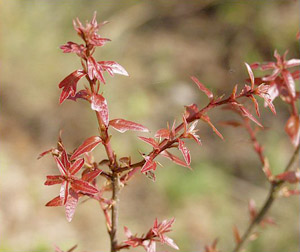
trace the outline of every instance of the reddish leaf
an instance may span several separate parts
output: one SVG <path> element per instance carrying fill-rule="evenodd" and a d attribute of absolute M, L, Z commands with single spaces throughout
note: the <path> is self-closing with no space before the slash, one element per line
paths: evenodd
<path fill-rule="evenodd" d="M 260 117 L 260 115 L 259 106 L 257 101 L 253 95 L 251 95 L 249 96 L 252 101 L 253 101 L 255 108 L 257 116 Z"/>
<path fill-rule="evenodd" d="M 87 61 L 88 75 L 91 80 L 93 80 L 95 78 L 101 82 L 105 84 L 105 81 L 102 73 L 103 69 L 100 64 L 99 65 L 91 55 L 90 57 L 88 57 Z"/>
<path fill-rule="evenodd" d="M 285 62 L 285 66 L 288 68 L 298 66 L 300 65 L 300 59 L 291 59 Z"/>
<path fill-rule="evenodd" d="M 299 144 L 300 138 L 300 124 L 299 117 L 295 115 L 291 115 L 287 122 L 285 126 L 285 130 L 286 132 L 289 136 L 294 146 L 296 146 Z"/>
<path fill-rule="evenodd" d="M 92 94 L 91 99 L 91 108 L 96 111 L 98 111 L 102 120 L 106 127 L 109 123 L 109 113 L 106 99 L 101 95 L 99 94 Z"/>
<path fill-rule="evenodd" d="M 56 197 L 47 203 L 46 202 L 46 206 L 53 207 L 58 206 L 62 206 L 63 204 L 62 200 L 61 200 L 60 196 L 58 196 Z"/>
<path fill-rule="evenodd" d="M 82 57 L 85 52 L 86 49 L 85 48 L 83 44 L 80 44 L 80 45 L 76 43 L 70 41 L 68 42 L 67 43 L 67 44 L 60 46 L 60 49 L 62 49 L 63 53 L 75 53 L 79 56 Z"/>
<path fill-rule="evenodd" d="M 254 85 L 255 83 L 254 79 L 254 75 L 250 66 L 246 63 L 245 64 L 250 78 L 251 84 L 251 89 L 254 89 Z"/>
<path fill-rule="evenodd" d="M 66 176 L 67 176 L 67 170 L 66 169 L 60 160 L 55 156 L 54 158 L 56 162 L 58 167 L 61 174 L 61 175 Z"/>
<path fill-rule="evenodd" d="M 99 61 L 98 64 L 100 64 L 103 70 L 106 71 L 112 76 L 115 74 L 126 75 L 124 76 L 129 76 L 126 70 L 120 65 L 117 62 L 113 61 Z"/>
<path fill-rule="evenodd" d="M 171 247 L 177 250 L 179 250 L 179 248 L 175 242 L 173 241 L 174 240 L 166 236 L 163 237 L 164 243 L 165 243 Z"/>
<path fill-rule="evenodd" d="M 268 159 L 265 157 L 264 162 L 263 171 L 270 182 L 272 179 L 273 179 L 271 169 L 270 171 L 270 167 Z"/>
<path fill-rule="evenodd" d="M 222 135 L 215 127 L 211 122 L 209 117 L 205 115 L 202 115 L 200 119 L 201 119 L 208 123 L 215 133 L 223 140 L 224 140 L 224 137 Z"/>
<path fill-rule="evenodd" d="M 74 215 L 76 207 L 78 203 L 78 194 L 71 189 L 70 188 L 70 193 L 68 197 L 67 201 L 65 205 L 65 212 L 68 223 L 69 221 L 70 223 Z"/>
<path fill-rule="evenodd" d="M 191 78 L 197 85 L 200 90 L 205 93 L 207 97 L 211 100 L 213 99 L 213 93 L 200 82 L 196 77 L 192 76 Z"/>
<path fill-rule="evenodd" d="M 184 143 L 181 139 L 178 139 L 178 142 L 179 144 L 178 148 L 181 152 L 184 158 L 187 165 L 189 166 L 191 162 L 190 152 L 187 148 Z"/>
<path fill-rule="evenodd" d="M 82 167 L 84 164 L 84 160 L 82 157 L 81 159 L 77 159 L 71 166 L 69 170 L 69 172 L 71 175 L 75 175 Z"/>
<path fill-rule="evenodd" d="M 102 142 L 101 138 L 98 136 L 92 136 L 84 141 L 83 144 L 80 145 L 72 155 L 71 158 L 71 160 L 73 160 L 77 157 L 87 152 L 89 152 L 93 150 L 96 146 Z"/>
<path fill-rule="evenodd" d="M 169 139 L 170 137 L 170 131 L 168 129 L 164 128 L 163 129 L 159 129 L 155 134 L 155 138 L 164 138 Z"/>
<path fill-rule="evenodd" d="M 64 180 L 62 176 L 60 175 L 48 175 L 47 178 L 46 183 L 45 181 L 44 185 L 50 185 L 61 184 Z"/>
<path fill-rule="evenodd" d="M 193 117 L 200 112 L 199 111 L 199 110 L 196 104 L 191 104 L 193 105 L 185 106 L 186 110 L 184 115 L 187 120 L 192 117 Z"/>
<path fill-rule="evenodd" d="M 79 191 L 83 193 L 92 194 L 98 193 L 99 192 L 98 189 L 89 183 L 85 181 L 78 179 L 73 179 L 73 181 L 71 183 L 72 188 L 77 192 Z"/>
<path fill-rule="evenodd" d="M 114 119 L 109 122 L 109 125 L 113 127 L 116 130 L 122 133 L 123 133 L 129 130 L 135 131 L 148 132 L 150 131 L 145 127 L 143 125 L 130 121 L 122 119 Z"/>
<path fill-rule="evenodd" d="M 247 117 L 258 125 L 258 126 L 263 127 L 253 115 L 243 106 L 239 104 L 238 107 L 241 111 L 243 116 Z"/>
<path fill-rule="evenodd" d="M 238 245 L 241 241 L 241 238 L 238 230 L 236 226 L 235 227 L 234 225 L 233 230 L 235 241 Z"/>
<path fill-rule="evenodd" d="M 75 96 L 76 92 L 77 84 L 80 79 L 86 75 L 86 74 L 84 71 L 80 70 L 76 70 L 60 82 L 59 87 L 60 88 L 62 88 L 62 92 L 60 96 L 60 104 L 70 96 Z"/>
<path fill-rule="evenodd" d="M 157 165 L 156 162 L 151 159 L 146 157 L 146 159 L 145 157 L 146 161 L 142 168 L 141 167 L 141 172 L 144 173 L 149 171 L 152 170 L 154 171 L 155 170 Z"/>
<path fill-rule="evenodd" d="M 255 220 L 253 219 L 255 218 L 257 214 L 255 201 L 252 199 L 248 202 L 248 207 L 251 220 Z"/>
<path fill-rule="evenodd" d="M 190 166 L 185 163 L 185 162 L 181 160 L 176 156 L 165 150 L 160 153 L 160 154 L 165 157 L 169 159 L 175 163 L 181 166 L 190 168 Z"/>
<path fill-rule="evenodd" d="M 97 170 L 90 171 L 82 175 L 82 180 L 89 182 L 91 182 L 103 171 L 100 169 L 95 169 Z"/>
<path fill-rule="evenodd" d="M 151 145 L 151 147 L 152 145 L 154 149 L 158 149 L 159 147 L 159 143 L 155 141 L 156 140 L 152 138 L 148 138 L 139 136 L 138 138 L 147 143 Z"/>
<path fill-rule="evenodd" d="M 285 70 L 283 70 L 282 73 L 283 78 L 287 86 L 290 93 L 291 93 L 292 97 L 295 97 L 296 96 L 295 83 L 293 77 L 289 71 Z"/>
<path fill-rule="evenodd" d="M 289 183 L 298 183 L 300 180 L 300 172 L 298 171 L 286 171 L 288 172 L 284 172 L 276 176 L 276 179 L 285 181 Z"/>
<path fill-rule="evenodd" d="M 60 197 L 64 205 L 65 205 L 69 194 L 69 181 L 65 181 L 61 184 L 60 193 Z"/>
<path fill-rule="evenodd" d="M 50 149 L 45 151 L 40 154 L 39 155 L 37 159 L 40 159 L 41 158 L 49 153 L 50 153 L 54 150 L 56 150 L 52 148 Z"/>
<path fill-rule="evenodd" d="M 64 169 L 68 170 L 70 166 L 70 162 L 68 158 L 68 156 L 65 150 L 66 149 L 63 149 L 61 155 L 61 159 L 60 159 L 62 163 L 62 165 L 66 168 Z"/>

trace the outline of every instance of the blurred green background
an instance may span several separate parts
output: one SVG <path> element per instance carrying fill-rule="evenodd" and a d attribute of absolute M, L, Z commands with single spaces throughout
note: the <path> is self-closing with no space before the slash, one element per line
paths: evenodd
<path fill-rule="evenodd" d="M 58 83 L 67 75 L 81 66 L 75 55 L 61 53 L 59 46 L 69 41 L 80 42 L 72 26 L 72 19 L 78 17 L 83 21 L 90 20 L 94 11 L 98 12 L 97 21 L 111 21 L 99 31 L 105 37 L 111 38 L 112 42 L 99 49 L 96 54 L 97 60 L 115 60 L 127 69 L 131 77 L 117 76 L 113 78 L 108 77 L 104 93 L 109 102 L 110 118 L 123 118 L 141 123 L 149 127 L 152 133 L 143 135 L 151 137 L 156 130 L 165 126 L 167 121 L 180 120 L 184 105 L 194 103 L 205 105 L 206 97 L 198 91 L 188 76 L 195 75 L 217 94 L 229 93 L 236 83 L 244 84 L 244 80 L 247 76 L 243 62 L 265 61 L 273 60 L 273 52 L 276 48 L 281 54 L 289 48 L 289 58 L 299 58 L 299 45 L 296 40 L 296 33 L 299 28 L 299 1 L 288 0 L 276 1 L 235 0 L 230 1 L 204 0 L 198 1 L 162 0 L 150 1 L 42 0 L 2 0 L 0 8 L 0 72 L 1 123 L 0 160 L 1 177 L 0 182 L 0 251 L 52 251 L 55 243 L 65 250 L 76 244 L 80 245 L 78 251 L 108 251 L 109 243 L 102 212 L 96 202 L 89 201 L 78 207 L 73 221 L 69 224 L 65 219 L 63 208 L 45 208 L 44 204 L 58 194 L 59 187 L 45 187 L 43 183 L 47 174 L 57 174 L 57 169 L 51 157 L 36 161 L 39 153 L 55 145 L 59 130 L 64 129 L 63 139 L 68 149 L 72 150 L 86 138 L 97 133 L 96 121 L 92 112 L 85 103 L 68 101 L 59 107 L 58 100 L 59 94 Z M 170 235 L 183 251 L 203 251 L 203 247 L 219 236 L 219 248 L 228 252 L 235 246 L 231 228 L 235 223 L 242 233 L 248 222 L 247 200 L 253 197 L 259 206 L 266 197 L 268 188 L 257 157 L 253 151 L 247 135 L 243 130 L 223 127 L 217 123 L 232 115 L 223 111 L 214 111 L 211 115 L 212 120 L 226 138 L 223 143 L 206 124 L 200 123 L 198 127 L 203 146 L 199 147 L 191 141 L 187 144 L 192 153 L 192 172 L 162 159 L 163 168 L 159 167 L 156 172 L 157 180 L 155 184 L 139 173 L 122 192 L 119 237 L 125 239 L 122 228 L 125 224 L 135 233 L 147 232 L 156 217 L 161 220 L 175 216 L 174 230 Z M 276 219 L 277 227 L 265 227 L 258 239 L 248 244 L 246 251 L 289 252 L 299 251 L 299 209 L 298 198 L 278 199 L 269 214 Z M 258 135 L 270 160 L 273 173 L 282 171 L 291 154 L 292 148 L 283 129 L 289 113 L 287 108 L 278 99 L 274 102 L 279 114 L 275 117 L 266 109 L 262 109 L 261 121 L 267 128 Z M 120 134 L 113 131 L 112 144 L 119 156 L 131 154 L 134 160 L 140 160 L 138 150 L 145 152 L 150 151 L 149 146 L 138 140 L 135 133 Z M 102 158 L 104 152 L 99 148 L 97 155 Z M 173 250 L 166 247 L 159 250 Z"/>

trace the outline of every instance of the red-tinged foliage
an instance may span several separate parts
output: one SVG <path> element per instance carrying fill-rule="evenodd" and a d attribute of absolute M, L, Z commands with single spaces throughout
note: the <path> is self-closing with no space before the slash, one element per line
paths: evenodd
<path fill-rule="evenodd" d="M 101 82 L 105 84 L 105 81 L 102 72 L 104 71 L 101 65 L 97 63 L 95 59 L 91 56 L 87 58 L 87 67 L 88 75 L 91 80 L 94 80 L 94 78 Z"/>
<path fill-rule="evenodd" d="M 253 89 L 255 84 L 254 77 L 254 75 L 250 66 L 246 63 L 245 63 L 250 79 L 251 85 L 251 89 Z"/>
<path fill-rule="evenodd" d="M 236 244 L 239 244 L 241 241 L 241 237 L 237 228 L 237 226 L 233 226 L 233 232 Z"/>
<path fill-rule="evenodd" d="M 82 44 L 79 45 L 79 44 L 69 41 L 67 44 L 60 46 L 60 49 L 62 49 L 63 53 L 75 53 L 80 57 L 86 57 L 86 49 L 84 45 Z"/>
<path fill-rule="evenodd" d="M 160 223 L 158 223 L 157 218 L 155 221 L 153 227 L 149 230 L 147 234 L 139 237 L 136 235 L 132 235 L 132 232 L 126 227 L 124 227 L 124 231 L 127 238 L 128 239 L 122 243 L 126 244 L 128 246 L 132 247 L 136 247 L 140 246 L 144 248 L 147 252 L 156 252 L 156 242 L 159 242 L 163 244 L 166 244 L 171 247 L 177 250 L 179 249 L 178 247 L 172 239 L 165 235 L 165 233 L 167 233 L 171 231 L 171 227 L 174 222 L 174 218 L 170 220 L 165 220 Z"/>
<path fill-rule="evenodd" d="M 191 161 L 191 159 L 190 152 L 186 146 L 185 147 L 184 141 L 183 141 L 180 139 L 178 139 L 178 148 L 181 152 L 188 167 L 190 165 Z"/>
<path fill-rule="evenodd" d="M 77 192 L 81 192 L 87 194 L 96 194 L 98 191 L 98 189 L 94 187 L 94 186 L 87 182 L 81 179 L 73 178 L 72 182 L 71 183 L 72 188 Z"/>
<path fill-rule="evenodd" d="M 224 137 L 223 136 L 216 128 L 211 122 L 209 117 L 205 115 L 202 115 L 200 119 L 204 121 L 209 124 L 209 125 L 216 134 L 223 140 L 224 140 Z"/>
<path fill-rule="evenodd" d="M 65 205 L 65 210 L 66 218 L 68 222 L 71 222 L 75 213 L 76 207 L 78 203 L 78 194 L 71 189 L 70 188 L 70 193 L 69 193 L 67 201 Z"/>
<path fill-rule="evenodd" d="M 192 76 L 191 78 L 197 85 L 200 90 L 205 93 L 207 97 L 211 100 L 213 99 L 213 93 L 200 82 L 196 77 Z"/>
<path fill-rule="evenodd" d="M 257 215 L 256 205 L 254 200 L 252 199 L 250 199 L 248 203 L 248 207 L 250 216 L 250 220 L 253 221 Z"/>
<path fill-rule="evenodd" d="M 145 142 L 149 144 L 155 149 L 159 149 L 159 144 L 156 140 L 152 138 L 148 138 L 139 136 L 138 138 Z"/>
<path fill-rule="evenodd" d="M 271 181 L 273 180 L 273 176 L 271 171 L 270 168 L 269 162 L 267 158 L 265 156 L 263 164 L 263 171 L 270 182 Z"/>
<path fill-rule="evenodd" d="M 85 140 L 74 152 L 70 158 L 72 160 L 76 159 L 79 156 L 85 153 L 90 152 L 96 148 L 102 141 L 102 139 L 98 136 L 92 136 Z"/>
<path fill-rule="evenodd" d="M 160 138 L 158 139 L 164 138 L 169 139 L 170 137 L 170 133 L 169 129 L 163 128 L 164 129 L 159 129 L 155 134 L 155 138 Z"/>
<path fill-rule="evenodd" d="M 59 100 L 60 104 L 64 101 L 69 97 L 74 97 L 76 94 L 77 84 L 80 79 L 86 75 L 86 74 L 84 71 L 80 70 L 76 70 L 69 75 L 59 83 L 59 88 L 62 89 L 61 95 Z"/>
<path fill-rule="evenodd" d="M 298 183 L 300 180 L 300 172 L 298 171 L 288 171 L 284 172 L 275 176 L 276 179 L 284 181 L 290 183 Z"/>
<path fill-rule="evenodd" d="M 142 125 L 134 122 L 122 119 L 114 119 L 109 122 L 109 126 L 111 126 L 116 130 L 122 133 L 123 133 L 129 130 L 135 131 L 148 132 L 149 132 L 149 129 Z"/>
<path fill-rule="evenodd" d="M 59 175 L 50 175 L 46 176 L 47 180 L 45 181 L 44 185 L 52 185 L 64 183 L 62 182 L 64 181 L 63 176 Z"/>
<path fill-rule="evenodd" d="M 107 71 L 111 76 L 114 76 L 114 74 L 124 75 L 125 76 L 129 76 L 128 72 L 124 69 L 121 65 L 114 61 L 99 61 L 98 64 L 102 67 L 103 71 Z"/>
<path fill-rule="evenodd" d="M 165 150 L 163 151 L 159 154 L 167 158 L 177 164 L 181 166 L 190 168 L 190 166 L 185 162 L 180 159 L 176 156 Z"/>
<path fill-rule="evenodd" d="M 106 99 L 101 95 L 99 94 L 93 94 L 91 97 L 91 108 L 96 111 L 100 113 L 99 114 L 103 122 L 106 127 L 109 125 L 109 112 Z"/>
<path fill-rule="evenodd" d="M 56 197 L 47 203 L 46 202 L 46 206 L 50 207 L 63 206 L 63 202 L 60 196 L 58 196 Z"/>
<path fill-rule="evenodd" d="M 95 170 L 90 170 L 83 174 L 81 179 L 90 183 L 94 181 L 93 180 L 103 171 L 101 169 L 97 169 Z"/>
<path fill-rule="evenodd" d="M 300 126 L 299 115 L 291 115 L 287 122 L 286 121 L 285 130 L 287 134 L 288 134 L 293 145 L 296 146 L 299 144 L 300 138 Z"/>
<path fill-rule="evenodd" d="M 188 106 L 185 106 L 185 111 L 184 118 L 185 116 L 186 120 L 190 120 L 188 119 L 191 118 L 195 116 L 195 115 L 199 113 L 199 110 L 196 104 L 192 104 Z"/>
<path fill-rule="evenodd" d="M 263 128 L 262 124 L 247 110 L 244 106 L 238 103 L 232 103 L 236 108 L 240 110 L 242 115 L 248 118 L 259 126 Z"/>
<path fill-rule="evenodd" d="M 152 170 L 155 171 L 157 166 L 156 162 L 151 159 L 152 158 L 146 157 L 145 158 L 146 162 L 144 164 L 141 169 L 141 172 L 144 173 Z"/>
<path fill-rule="evenodd" d="M 100 27 L 107 23 L 108 22 L 104 22 L 100 24 L 97 23 L 96 18 L 96 11 L 91 21 L 86 23 L 86 26 L 83 26 L 83 25 L 77 17 L 73 22 L 74 29 L 76 30 L 78 34 L 87 44 L 89 49 L 92 50 L 94 46 L 102 46 L 111 39 L 103 38 L 98 34 L 97 33 Z"/>

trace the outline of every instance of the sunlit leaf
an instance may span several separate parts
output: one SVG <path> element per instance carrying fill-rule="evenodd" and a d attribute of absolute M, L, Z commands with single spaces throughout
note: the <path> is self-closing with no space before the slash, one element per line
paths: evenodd
<path fill-rule="evenodd" d="M 140 124 L 130 121 L 122 119 L 114 119 L 109 122 L 109 126 L 111 126 L 116 130 L 122 133 L 123 133 L 129 130 L 135 131 L 148 132 L 149 132 L 148 128 Z"/>
<path fill-rule="evenodd" d="M 72 155 L 70 159 L 73 160 L 77 158 L 79 156 L 87 152 L 89 152 L 93 150 L 96 146 L 102 142 L 101 138 L 98 136 L 92 136 L 85 140 L 75 151 Z"/>

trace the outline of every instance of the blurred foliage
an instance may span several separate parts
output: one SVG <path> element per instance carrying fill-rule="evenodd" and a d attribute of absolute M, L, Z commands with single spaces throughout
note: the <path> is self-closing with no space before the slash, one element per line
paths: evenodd
<path fill-rule="evenodd" d="M 108 99 L 111 118 L 121 117 L 142 123 L 154 132 L 175 118 L 179 121 L 184 105 L 195 103 L 204 105 L 206 100 L 188 77 L 194 74 L 217 94 L 228 93 L 236 83 L 243 84 L 247 74 L 242 62 L 264 61 L 273 60 L 273 50 L 278 49 L 280 53 L 289 48 L 289 57 L 299 57 L 299 45 L 295 38 L 299 25 L 299 1 L 289 0 L 258 1 L 252 0 L 151 1 L 57 0 L 2 0 L 0 8 L 0 65 L 1 137 L 0 168 L 1 172 L 0 251 L 53 251 L 53 244 L 58 244 L 63 250 L 79 243 L 79 250 L 91 251 L 108 250 L 108 239 L 102 214 L 97 204 L 89 202 L 79 207 L 71 224 L 65 222 L 63 209 L 50 209 L 42 206 L 57 193 L 58 188 L 45 188 L 43 184 L 45 175 L 56 169 L 51 157 L 35 162 L 38 153 L 54 145 L 60 128 L 64 129 L 63 138 L 70 151 L 85 138 L 97 132 L 94 115 L 85 104 L 68 102 L 59 107 L 58 102 L 59 91 L 57 85 L 69 73 L 81 66 L 75 55 L 63 55 L 58 47 L 68 41 L 79 41 L 72 27 L 72 19 L 77 16 L 82 20 L 90 19 L 93 12 L 98 11 L 98 21 L 111 21 L 100 32 L 113 41 L 97 51 L 96 59 L 115 60 L 127 69 L 131 77 L 117 77 L 110 79 L 103 90 Z M 192 172 L 163 161 L 165 168 L 158 168 L 156 184 L 139 174 L 122 193 L 120 226 L 125 225 L 140 233 L 150 227 L 155 217 L 161 220 L 175 215 L 176 221 L 172 235 L 182 251 L 202 251 L 204 245 L 219 237 L 221 251 L 229 251 L 233 246 L 232 225 L 236 223 L 242 232 L 248 223 L 247 200 L 253 197 L 260 205 L 267 193 L 266 184 L 257 158 L 253 152 L 247 136 L 242 130 L 218 126 L 226 138 L 225 142 L 220 141 L 205 124 L 201 124 L 198 129 L 203 142 L 202 148 L 188 143 L 192 151 Z M 278 200 L 270 213 L 278 221 L 278 227 L 265 228 L 258 240 L 248 244 L 247 251 L 279 251 L 292 252 L 297 250 L 299 233 L 298 220 L 299 207 L 295 198 Z M 278 173 L 288 160 L 292 149 L 283 130 L 288 112 L 279 100 L 274 102 L 279 114 L 276 118 L 266 110 L 262 111 L 262 123 L 267 127 L 259 136 L 265 146 L 273 170 Z M 138 149 L 146 153 L 150 148 L 138 140 L 135 133 L 121 134 L 114 132 L 113 144 L 119 156 L 131 154 L 135 160 L 139 159 Z M 222 121 L 230 115 L 222 111 L 212 112 L 213 122 Z M 124 237 L 120 227 L 120 236 Z M 99 156 L 104 154 L 99 150 Z"/>

